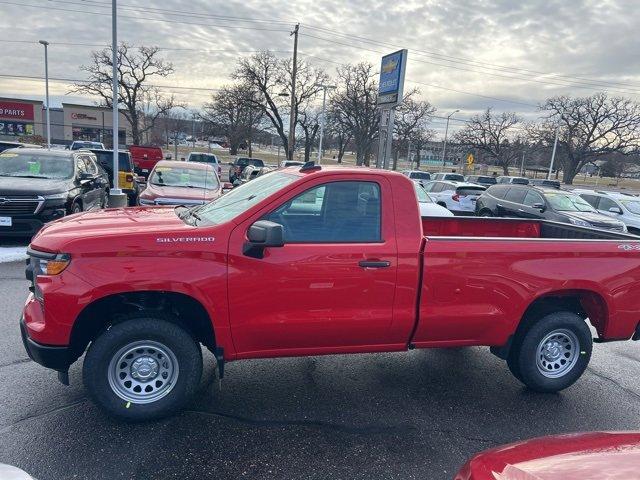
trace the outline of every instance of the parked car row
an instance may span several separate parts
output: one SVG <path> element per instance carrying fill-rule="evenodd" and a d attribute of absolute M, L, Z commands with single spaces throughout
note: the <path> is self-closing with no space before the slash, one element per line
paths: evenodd
<path fill-rule="evenodd" d="M 627 228 L 623 222 L 600 213 L 588 202 L 576 193 L 545 187 L 541 187 L 517 184 L 498 184 L 488 188 L 483 194 L 479 196 L 475 204 L 475 213 L 480 216 L 489 217 L 510 217 L 536 219 L 542 219 L 582 226 L 622 232 L 626 232 Z"/>

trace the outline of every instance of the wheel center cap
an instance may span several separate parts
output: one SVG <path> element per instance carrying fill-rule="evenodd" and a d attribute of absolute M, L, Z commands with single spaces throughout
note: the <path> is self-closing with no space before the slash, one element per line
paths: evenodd
<path fill-rule="evenodd" d="M 550 342 L 545 345 L 545 350 L 544 355 L 546 359 L 551 361 L 555 360 L 559 357 L 561 353 L 559 345 L 557 342 Z"/>
<path fill-rule="evenodd" d="M 157 361 L 151 357 L 144 356 L 138 358 L 132 363 L 131 368 L 131 376 L 136 379 L 142 381 L 148 381 L 154 379 L 158 374 L 158 368 L 159 366 Z"/>

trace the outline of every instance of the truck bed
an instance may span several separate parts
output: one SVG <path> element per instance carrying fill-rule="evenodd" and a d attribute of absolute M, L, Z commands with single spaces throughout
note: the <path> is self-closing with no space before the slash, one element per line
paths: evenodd
<path fill-rule="evenodd" d="M 419 303 L 419 318 L 412 344 L 418 347 L 473 345 L 504 345 L 531 303 L 544 296 L 553 297 L 573 296 L 577 298 L 602 339 L 629 339 L 634 332 L 640 318 L 640 237 L 546 221 L 521 219 L 454 217 L 423 217 L 422 221 L 423 235 L 422 259 L 423 265 L 422 285 Z"/>
<path fill-rule="evenodd" d="M 423 237 L 475 237 L 508 238 L 598 240 L 640 240 L 638 237 L 626 233 L 607 231 L 544 220 L 530 219 L 495 218 L 479 217 L 422 217 L 422 223 Z"/>

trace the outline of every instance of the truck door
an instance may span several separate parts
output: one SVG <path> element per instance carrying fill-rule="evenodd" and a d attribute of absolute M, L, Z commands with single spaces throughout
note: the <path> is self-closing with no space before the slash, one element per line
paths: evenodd
<path fill-rule="evenodd" d="M 236 350 L 241 357 L 260 356 L 270 351 L 274 355 L 287 355 L 376 350 L 374 346 L 389 343 L 396 283 L 397 251 L 390 186 L 385 178 L 367 176 L 366 180 L 328 181 L 326 177 L 316 180 L 315 186 L 301 185 L 276 206 L 242 223 L 233 231 L 230 241 L 228 286 L 231 329 Z M 283 225 L 285 246 L 265 249 L 263 259 L 244 255 L 241 248 L 250 225 L 261 218 Z"/>

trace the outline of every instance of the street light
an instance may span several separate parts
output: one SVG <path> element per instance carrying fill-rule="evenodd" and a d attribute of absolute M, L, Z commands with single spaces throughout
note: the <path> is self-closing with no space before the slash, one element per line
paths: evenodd
<path fill-rule="evenodd" d="M 447 118 L 444 141 L 443 147 L 442 160 L 442 166 L 445 167 L 445 156 L 447 143 L 447 139 L 449 123 L 450 118 L 456 113 L 460 111 L 461 110 L 457 109 L 456 110 L 450 113 L 447 117 Z"/>
<path fill-rule="evenodd" d="M 560 123 L 562 119 L 564 113 L 564 109 L 560 112 L 560 116 L 557 122 L 556 127 L 555 136 L 551 159 L 549 168 L 547 176 L 547 180 L 551 179 L 556 153 L 557 146 L 560 127 Z"/>
<path fill-rule="evenodd" d="M 48 48 L 49 42 L 40 39 L 39 43 L 44 46 L 45 68 L 45 73 L 46 107 L 46 128 L 47 148 L 50 149 L 51 147 L 51 140 L 50 117 L 49 87 L 48 70 Z"/>
<path fill-rule="evenodd" d="M 323 89 L 323 98 L 321 118 L 319 138 L 318 159 L 318 164 L 321 164 L 322 154 L 323 140 L 325 121 L 326 98 L 327 94 L 327 90 L 331 90 L 336 88 L 336 86 L 332 85 L 316 84 L 316 86 Z"/>

